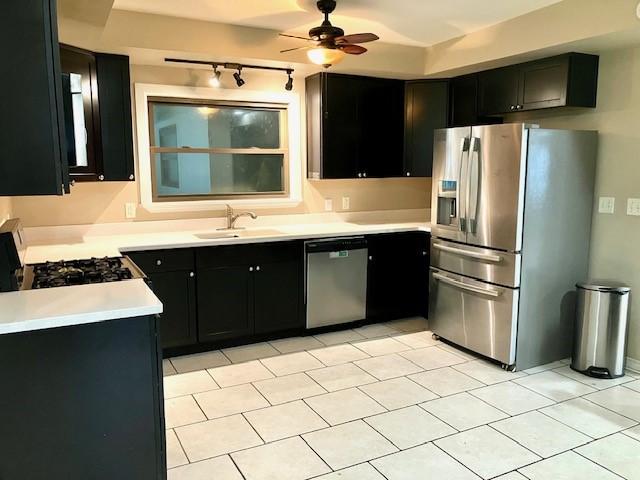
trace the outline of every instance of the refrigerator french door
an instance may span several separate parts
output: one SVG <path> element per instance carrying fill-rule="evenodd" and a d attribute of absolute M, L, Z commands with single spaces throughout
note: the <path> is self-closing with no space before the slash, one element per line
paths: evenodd
<path fill-rule="evenodd" d="M 432 216 L 432 232 L 429 318 L 432 331 L 443 338 L 499 361 L 506 366 L 515 364 L 515 356 L 522 239 L 526 161 L 527 129 L 524 124 L 505 124 L 439 130 L 435 132 Z"/>

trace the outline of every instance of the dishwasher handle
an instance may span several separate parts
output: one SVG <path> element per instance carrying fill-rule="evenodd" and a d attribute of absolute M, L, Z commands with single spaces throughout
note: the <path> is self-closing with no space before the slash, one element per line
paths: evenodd
<path fill-rule="evenodd" d="M 310 241 L 305 243 L 305 249 L 307 253 L 331 252 L 353 250 L 358 250 L 367 248 L 367 240 L 363 237 L 349 237 L 347 238 L 328 239 L 326 240 Z"/>

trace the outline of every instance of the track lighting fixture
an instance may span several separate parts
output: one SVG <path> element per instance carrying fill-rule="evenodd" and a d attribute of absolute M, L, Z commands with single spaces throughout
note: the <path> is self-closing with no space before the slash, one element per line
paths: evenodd
<path fill-rule="evenodd" d="M 226 63 L 208 61 L 196 60 L 165 58 L 165 62 L 174 62 L 201 65 L 208 65 L 213 67 L 213 73 L 208 81 L 212 87 L 220 87 L 221 72 L 217 68 L 222 68 L 230 70 L 237 70 L 233 73 L 233 77 L 238 87 L 242 87 L 247 82 L 241 77 L 243 68 L 274 71 L 282 71 L 287 73 L 287 81 L 285 85 L 285 90 L 290 91 L 293 89 L 293 80 L 292 75 L 295 69 L 289 68 L 251 65 L 240 64 L 236 63 Z"/>
<path fill-rule="evenodd" d="M 288 79 L 285 85 L 285 90 L 290 91 L 293 89 L 293 79 L 291 75 L 292 74 L 292 70 L 288 69 L 287 72 Z"/>
<path fill-rule="evenodd" d="M 209 81 L 210 85 L 213 87 L 217 88 L 221 86 L 220 77 L 221 77 L 221 73 L 218 69 L 218 65 L 214 63 L 213 67 L 214 71 Z"/>
<path fill-rule="evenodd" d="M 244 79 L 241 78 L 241 72 L 242 68 L 243 67 L 239 66 L 236 73 L 233 74 L 233 76 L 235 80 L 238 87 L 242 87 L 245 83 Z"/>

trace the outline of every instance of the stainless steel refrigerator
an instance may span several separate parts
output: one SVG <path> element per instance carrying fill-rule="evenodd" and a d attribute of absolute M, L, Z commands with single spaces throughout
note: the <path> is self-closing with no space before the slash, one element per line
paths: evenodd
<path fill-rule="evenodd" d="M 435 131 L 432 201 L 432 232 L 430 284 L 429 325 L 434 333 L 444 339 L 498 361 L 506 368 L 522 370 L 570 356 L 575 306 L 575 283 L 587 277 L 597 149 L 597 132 L 541 129 L 524 124 L 503 124 L 445 129 Z"/>

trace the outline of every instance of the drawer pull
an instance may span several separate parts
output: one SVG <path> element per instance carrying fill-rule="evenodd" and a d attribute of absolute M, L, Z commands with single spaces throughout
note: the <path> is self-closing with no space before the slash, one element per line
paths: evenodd
<path fill-rule="evenodd" d="M 497 263 L 502 261 L 502 257 L 498 255 L 479 253 L 481 252 L 475 252 L 453 247 L 448 246 L 436 243 L 432 244 L 435 249 L 447 252 L 476 259 L 490 262 Z"/>
<path fill-rule="evenodd" d="M 162 260 L 158 259 L 157 261 L 156 259 L 156 265 L 158 266 L 162 265 Z"/>
<path fill-rule="evenodd" d="M 441 281 L 442 282 L 460 289 L 474 293 L 490 296 L 496 298 L 500 296 L 501 292 L 496 290 L 490 289 L 486 289 L 469 285 L 459 281 L 450 278 L 444 275 L 437 273 L 433 273 L 433 277 Z"/>

